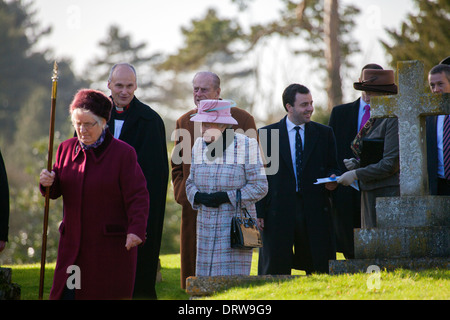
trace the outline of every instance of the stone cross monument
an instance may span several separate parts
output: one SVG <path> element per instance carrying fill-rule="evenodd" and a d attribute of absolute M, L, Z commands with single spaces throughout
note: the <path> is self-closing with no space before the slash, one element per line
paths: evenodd
<path fill-rule="evenodd" d="M 425 116 L 445 114 L 450 114 L 450 95 L 443 96 L 438 94 L 425 94 L 423 91 L 423 77 L 424 69 L 423 64 L 419 61 L 399 62 L 398 71 L 399 95 L 394 96 L 374 97 L 372 103 L 371 115 L 373 118 L 396 117 L 398 118 L 400 165 L 400 194 L 403 196 L 419 196 L 428 194 L 428 183 L 425 135 Z"/>
<path fill-rule="evenodd" d="M 418 61 L 398 62 L 398 76 L 399 94 L 395 96 L 374 97 L 371 106 L 371 114 L 373 118 L 397 117 L 399 124 L 400 196 L 376 198 L 377 229 L 354 229 L 355 259 L 342 261 L 332 260 L 329 264 L 330 274 L 367 271 L 369 266 L 377 266 L 381 269 L 393 270 L 398 267 L 415 270 L 439 267 L 447 269 L 450 265 L 450 196 L 430 196 L 428 190 L 428 177 L 427 170 L 425 116 L 450 114 L 450 94 L 425 94 L 423 88 L 424 64 Z"/>

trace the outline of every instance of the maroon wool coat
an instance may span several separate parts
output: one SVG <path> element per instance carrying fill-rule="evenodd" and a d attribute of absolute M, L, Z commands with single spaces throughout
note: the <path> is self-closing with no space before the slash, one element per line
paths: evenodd
<path fill-rule="evenodd" d="M 81 148 L 76 137 L 65 141 L 58 148 L 53 169 L 56 175 L 49 195 L 53 199 L 63 196 L 64 213 L 60 229 L 60 239 L 56 266 L 50 299 L 60 299 L 68 277 L 73 274 L 66 269 L 72 264 L 80 268 L 81 289 L 74 290 L 76 299 L 127 299 L 132 297 L 136 268 L 137 246 L 128 251 L 125 247 L 127 233 L 137 234 L 144 242 L 149 209 L 149 198 L 145 178 L 137 161 L 137 157 L 133 148 L 127 144 L 114 138 L 108 131 L 104 141 L 98 148 L 85 151 Z M 41 192 L 45 192 L 41 185 Z"/>

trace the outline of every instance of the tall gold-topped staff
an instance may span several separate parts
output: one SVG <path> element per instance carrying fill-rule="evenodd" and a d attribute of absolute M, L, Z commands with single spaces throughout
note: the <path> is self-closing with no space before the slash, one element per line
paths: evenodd
<path fill-rule="evenodd" d="M 55 111 L 57 91 L 58 75 L 58 66 L 55 60 L 54 64 L 52 80 L 51 109 L 50 114 L 50 122 L 49 139 L 48 152 L 47 169 L 50 173 L 52 170 L 53 146 L 54 135 Z M 47 243 L 47 239 L 48 219 L 49 209 L 50 187 L 46 187 L 45 202 L 44 220 L 43 227 L 42 244 L 41 259 L 40 280 L 39 289 L 39 300 L 42 300 L 43 296 L 44 279 L 45 271 L 46 249 Z"/>

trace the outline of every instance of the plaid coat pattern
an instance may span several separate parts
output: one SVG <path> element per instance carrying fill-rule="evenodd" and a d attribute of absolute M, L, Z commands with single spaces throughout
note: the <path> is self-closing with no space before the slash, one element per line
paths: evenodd
<path fill-rule="evenodd" d="M 241 188 L 242 207 L 246 207 L 251 215 L 256 219 L 256 212 L 255 203 L 266 195 L 268 189 L 268 185 L 260 155 L 257 141 L 244 135 L 235 133 L 234 142 L 230 144 L 221 156 L 213 158 L 208 158 L 206 144 L 202 138 L 197 139 L 192 150 L 192 160 L 190 174 L 186 182 L 186 191 L 187 197 L 194 210 L 198 210 L 197 223 L 197 251 L 196 276 L 243 275 L 249 275 L 251 266 L 252 250 L 241 250 L 231 248 L 230 239 L 231 220 L 236 211 L 236 190 Z M 217 208 L 208 207 L 194 203 L 194 197 L 197 192 L 204 192 L 209 193 L 223 191 L 227 192 L 230 202 L 221 205 Z"/>

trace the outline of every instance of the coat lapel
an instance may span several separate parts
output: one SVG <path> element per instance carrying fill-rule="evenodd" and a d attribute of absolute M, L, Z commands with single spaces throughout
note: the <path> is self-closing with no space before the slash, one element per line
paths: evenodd
<path fill-rule="evenodd" d="M 294 172 L 291 153 L 286 123 L 286 115 L 279 123 L 279 130 L 280 128 L 279 137 L 280 141 L 279 146 L 279 150 L 281 157 L 285 162 L 287 166 L 289 169 L 291 175 L 294 176 Z"/>
<path fill-rule="evenodd" d="M 352 135 L 355 136 L 358 132 L 358 119 L 359 115 L 360 99 L 362 98 L 359 98 L 352 104 L 351 109 L 351 114 L 350 112 L 351 118 L 351 122 L 350 120 L 352 131 Z"/>
<path fill-rule="evenodd" d="M 305 137 L 303 154 L 303 158 L 302 165 L 305 169 L 305 165 L 308 161 L 317 142 L 318 136 L 317 131 L 313 123 L 309 122 L 305 124 Z"/>

